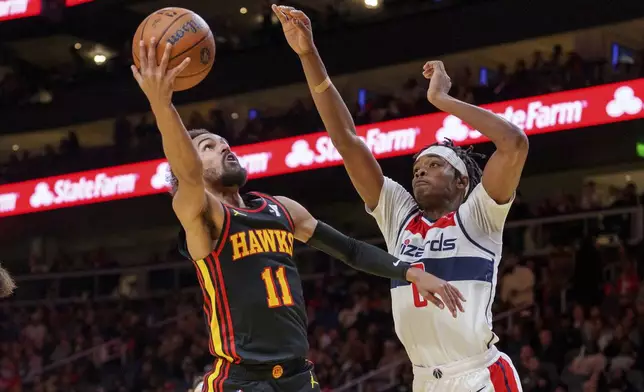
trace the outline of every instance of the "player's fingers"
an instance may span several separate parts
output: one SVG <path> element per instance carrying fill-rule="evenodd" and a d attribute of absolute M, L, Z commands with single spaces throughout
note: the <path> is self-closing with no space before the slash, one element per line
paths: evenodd
<path fill-rule="evenodd" d="M 170 53 L 172 48 L 172 44 L 168 42 L 169 43 L 166 43 L 165 49 L 160 63 L 159 68 L 162 72 L 166 72 L 170 56 Z"/>
<path fill-rule="evenodd" d="M 285 16 L 281 10 L 280 7 L 274 4 L 271 8 L 278 19 L 282 24 L 286 22 L 286 20 Z"/>
<path fill-rule="evenodd" d="M 425 293 L 421 295 L 427 300 L 433 303 L 434 305 L 440 309 L 444 309 L 445 305 L 442 300 L 435 295 L 435 294 L 428 292 Z"/>
<path fill-rule="evenodd" d="M 449 310 L 452 314 L 453 317 L 456 317 L 457 311 L 457 306 L 456 306 L 454 297 L 452 296 L 447 287 L 447 286 L 443 287 L 439 292 L 443 301 Z"/>
<path fill-rule="evenodd" d="M 150 40 L 148 48 L 148 54 L 147 59 L 149 68 L 156 71 L 158 64 L 157 65 L 156 52 L 156 38 L 152 37 Z"/>
<path fill-rule="evenodd" d="M 467 302 L 467 301 L 463 294 L 454 286 L 450 284 L 451 289 L 455 292 L 456 296 L 463 302 Z"/>
<path fill-rule="evenodd" d="M 290 12 L 290 15 L 294 18 L 299 21 L 303 28 L 310 29 L 311 24 L 310 20 L 307 15 L 303 12 L 299 10 L 294 10 Z"/>
<path fill-rule="evenodd" d="M 131 71 L 132 69 L 133 76 L 139 85 L 141 85 L 143 81 L 142 77 L 139 71 L 135 65 L 131 65 Z"/>
<path fill-rule="evenodd" d="M 457 293 L 458 290 L 456 288 L 449 284 L 447 284 L 446 289 L 447 295 L 451 296 L 450 297 L 450 301 L 454 304 L 456 310 L 460 311 L 461 313 L 465 311 L 463 307 L 460 299 Z"/>
<path fill-rule="evenodd" d="M 440 72 L 446 73 L 445 67 L 443 62 L 441 61 L 437 61 L 436 64 L 436 66 Z"/>
<path fill-rule="evenodd" d="M 177 66 L 172 69 L 169 73 L 168 76 L 168 81 L 173 81 L 181 72 L 187 68 L 191 61 L 190 57 L 187 57 Z"/>
<path fill-rule="evenodd" d="M 282 6 L 278 6 L 279 10 L 283 17 L 285 22 L 291 21 L 290 20 L 291 18 L 289 14 L 289 9 L 293 8 L 292 7 Z"/>
<path fill-rule="evenodd" d="M 140 69 L 144 71 L 147 67 L 147 58 L 146 47 L 145 43 L 142 39 L 139 43 L 139 55 Z"/>

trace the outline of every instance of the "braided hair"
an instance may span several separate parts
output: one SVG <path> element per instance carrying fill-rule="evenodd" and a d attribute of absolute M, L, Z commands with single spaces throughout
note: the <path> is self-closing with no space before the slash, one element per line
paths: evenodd
<path fill-rule="evenodd" d="M 476 186 L 481 182 L 482 174 L 482 170 L 477 161 L 487 158 L 484 154 L 477 153 L 473 151 L 473 147 L 463 148 L 456 145 L 454 143 L 451 139 L 445 137 L 444 141 L 431 144 L 424 147 L 413 157 L 415 161 L 421 153 L 433 146 L 440 146 L 447 147 L 453 150 L 457 155 L 465 164 L 468 173 L 469 181 L 469 188 L 467 194 L 469 195 Z"/>
<path fill-rule="evenodd" d="M 167 179 L 171 186 L 170 195 L 174 196 L 178 188 L 178 180 L 172 171 L 171 167 L 170 167 L 167 175 Z M 198 137 L 205 134 L 210 134 L 212 133 L 205 129 L 194 129 L 187 131 L 192 141 L 193 140 Z"/>

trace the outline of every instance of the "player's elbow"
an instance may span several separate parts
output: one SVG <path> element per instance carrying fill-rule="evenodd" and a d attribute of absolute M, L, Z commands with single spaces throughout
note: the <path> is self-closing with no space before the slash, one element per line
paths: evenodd
<path fill-rule="evenodd" d="M 502 139 L 497 145 L 497 149 L 502 150 L 516 154 L 519 156 L 527 156 L 529 149 L 529 141 L 527 136 L 520 128 L 513 124 L 508 123 Z"/>

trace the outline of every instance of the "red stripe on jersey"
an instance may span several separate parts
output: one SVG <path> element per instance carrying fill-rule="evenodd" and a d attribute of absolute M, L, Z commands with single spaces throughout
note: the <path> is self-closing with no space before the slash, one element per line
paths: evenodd
<path fill-rule="evenodd" d="M 453 226 L 456 226 L 455 215 L 456 212 L 452 212 L 440 218 L 436 221 L 431 224 L 427 223 L 423 218 L 422 211 L 417 216 L 411 219 L 411 220 L 405 228 L 405 230 L 410 232 L 413 234 L 418 234 L 425 238 L 426 234 L 430 229 L 439 228 L 445 228 Z"/>

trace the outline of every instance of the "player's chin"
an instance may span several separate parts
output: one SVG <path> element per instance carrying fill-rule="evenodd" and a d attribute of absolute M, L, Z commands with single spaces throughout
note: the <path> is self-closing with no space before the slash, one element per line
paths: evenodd
<path fill-rule="evenodd" d="M 427 206 L 435 204 L 436 200 L 442 200 L 446 196 L 435 187 L 428 184 L 414 186 L 413 190 L 414 196 L 417 202 L 421 206 Z"/>
<path fill-rule="evenodd" d="M 241 187 L 245 185 L 247 181 L 247 172 L 244 168 L 239 165 L 235 167 L 228 167 L 222 176 L 221 181 L 224 186 L 229 187 L 235 186 L 237 187 Z"/>

